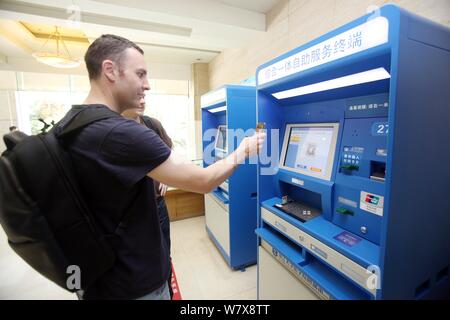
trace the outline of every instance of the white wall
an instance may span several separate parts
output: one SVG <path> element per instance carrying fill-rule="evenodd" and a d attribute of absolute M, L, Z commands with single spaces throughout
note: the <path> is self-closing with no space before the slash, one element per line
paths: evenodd
<path fill-rule="evenodd" d="M 267 15 L 267 32 L 250 43 L 246 47 L 225 50 L 209 64 L 209 86 L 211 90 L 226 84 L 238 83 L 242 80 L 255 75 L 256 68 L 262 64 L 284 53 L 312 40 L 365 14 L 367 8 L 371 5 L 381 6 L 386 3 L 396 3 L 405 9 L 450 27 L 450 0 L 395 0 L 391 1 L 377 0 L 281 0 Z"/>

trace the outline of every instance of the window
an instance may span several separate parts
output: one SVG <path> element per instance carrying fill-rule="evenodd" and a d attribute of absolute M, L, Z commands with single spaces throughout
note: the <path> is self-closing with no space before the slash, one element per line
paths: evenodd
<path fill-rule="evenodd" d="M 51 74 L 43 74 L 16 72 L 15 74 L 17 85 L 15 96 L 18 128 L 28 134 L 40 134 L 47 125 L 47 130 L 51 128 L 52 124 L 57 123 L 67 112 L 73 104 L 81 104 L 85 99 L 89 90 L 89 81 L 87 76 Z M 188 159 L 193 160 L 196 154 L 194 110 L 190 107 L 189 92 L 189 82 L 185 80 L 167 80 L 149 79 L 151 89 L 146 95 L 146 109 L 145 114 L 158 119 L 163 125 L 174 144 L 174 150 Z"/>
<path fill-rule="evenodd" d="M 20 107 L 18 109 L 18 122 L 20 130 L 28 134 L 38 134 L 49 129 L 65 115 L 70 108 L 70 101 L 67 97 L 71 94 L 67 92 L 33 91 L 17 91 L 16 101 Z"/>
<path fill-rule="evenodd" d="M 78 104 L 83 102 L 89 90 L 89 84 L 87 76 L 78 76 L 58 74 L 47 74 L 24 72 L 16 72 L 17 84 L 16 101 L 19 129 L 28 134 L 38 134 L 42 132 L 47 131 L 65 115 L 73 104 Z"/>
<path fill-rule="evenodd" d="M 188 95 L 153 94 L 151 93 L 147 93 L 146 98 L 146 107 L 145 114 L 151 117 L 158 119 L 162 124 L 173 142 L 173 149 L 178 153 L 191 160 L 194 159 L 195 151 L 195 143 L 190 139 L 192 130 L 194 130 L 194 122 L 192 112 L 190 112 Z"/>

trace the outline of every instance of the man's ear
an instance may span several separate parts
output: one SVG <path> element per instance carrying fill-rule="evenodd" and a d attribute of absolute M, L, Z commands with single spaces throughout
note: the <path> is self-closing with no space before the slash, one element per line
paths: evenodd
<path fill-rule="evenodd" d="M 108 80 L 111 82 L 115 82 L 117 75 L 116 66 L 114 62 L 110 60 L 104 60 L 102 63 L 102 70 L 107 80 Z"/>

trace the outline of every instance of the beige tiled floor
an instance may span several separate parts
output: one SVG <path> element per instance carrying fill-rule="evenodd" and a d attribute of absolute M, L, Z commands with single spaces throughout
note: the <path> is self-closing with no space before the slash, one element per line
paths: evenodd
<path fill-rule="evenodd" d="M 240 271 L 234 271 L 230 269 L 218 250 L 208 236 L 205 230 L 205 216 L 179 221 L 171 223 L 172 255 L 174 267 L 183 299 L 256 299 L 256 266 L 247 267 L 244 272 Z"/>
<path fill-rule="evenodd" d="M 17 255 L 12 250 L 7 243 L 6 235 L 0 226 L 0 299 L 42 299 L 46 300 L 51 299 L 76 299 L 75 295 L 68 292 L 49 281 L 31 268 Z"/>
<path fill-rule="evenodd" d="M 205 228 L 205 217 L 200 217 L 183 220 L 171 223 L 172 251 L 172 258 L 180 289 L 183 299 L 236 299 L 241 300 L 256 299 L 256 266 L 248 267 L 245 272 L 233 271 L 229 268 L 217 249 L 207 235 Z M 7 244 L 5 234 L 0 227 L 0 299 L 76 299 L 75 295 L 69 293 L 50 282 L 32 269 L 11 250 Z"/>

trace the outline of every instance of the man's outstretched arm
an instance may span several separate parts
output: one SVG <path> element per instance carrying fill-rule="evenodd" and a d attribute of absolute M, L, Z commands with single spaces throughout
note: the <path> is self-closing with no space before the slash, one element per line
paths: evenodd
<path fill-rule="evenodd" d="M 228 157 L 211 165 L 206 168 L 202 168 L 187 162 L 172 152 L 168 159 L 160 165 L 147 174 L 148 176 L 162 183 L 185 190 L 200 193 L 208 193 L 218 186 L 232 174 L 239 164 L 243 163 L 247 158 L 257 154 L 258 150 L 262 150 L 262 145 L 265 138 L 265 133 L 256 133 L 254 136 L 245 138 L 235 151 L 231 153 Z"/>

